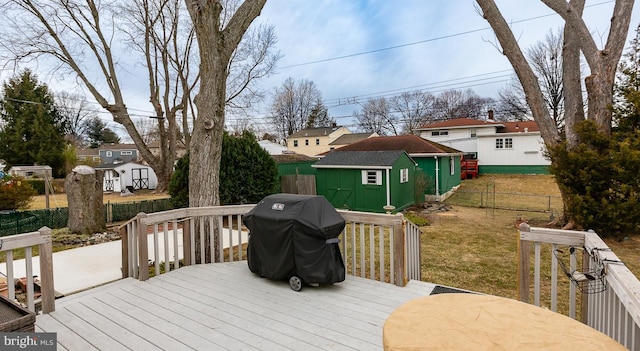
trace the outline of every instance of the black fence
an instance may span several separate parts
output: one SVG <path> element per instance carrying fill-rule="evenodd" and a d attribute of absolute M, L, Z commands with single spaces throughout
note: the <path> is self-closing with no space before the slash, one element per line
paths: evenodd
<path fill-rule="evenodd" d="M 46 209 L 23 211 L 0 211 L 0 237 L 5 236 L 36 231 L 44 226 L 54 229 L 64 228 L 67 226 L 69 213 L 68 208 L 56 208 L 54 209 Z M 129 220 L 141 212 L 150 213 L 168 210 L 172 208 L 168 198 L 153 200 L 143 201 L 132 203 L 108 203 L 104 205 L 104 214 L 106 223 L 111 223 Z"/>

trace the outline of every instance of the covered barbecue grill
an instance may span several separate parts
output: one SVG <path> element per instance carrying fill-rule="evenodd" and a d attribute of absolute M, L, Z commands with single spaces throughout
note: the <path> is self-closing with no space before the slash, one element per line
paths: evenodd
<path fill-rule="evenodd" d="M 345 221 L 323 196 L 284 194 L 274 194 L 264 198 L 249 212 L 243 216 L 243 222 L 248 228 L 250 232 L 247 252 L 248 264 L 251 271 L 269 279 L 278 280 L 288 280 L 292 289 L 298 291 L 302 288 L 303 283 L 316 284 L 331 284 L 345 280 L 345 268 L 339 247 L 339 236 L 345 226 Z"/>

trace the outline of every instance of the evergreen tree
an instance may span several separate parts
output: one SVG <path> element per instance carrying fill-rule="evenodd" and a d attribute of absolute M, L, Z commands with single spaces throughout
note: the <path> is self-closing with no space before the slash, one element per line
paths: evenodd
<path fill-rule="evenodd" d="M 225 133 L 223 139 L 220 175 L 220 200 L 223 205 L 233 204 L 256 203 L 264 197 L 277 191 L 278 182 L 277 167 L 272 157 L 258 144 L 254 135 L 250 132 L 245 132 L 239 136 L 233 136 Z M 189 154 L 179 160 L 169 186 L 169 192 L 172 197 L 171 202 L 175 208 L 188 206 L 189 182 L 188 178 L 189 172 Z"/>
<path fill-rule="evenodd" d="M 220 174 L 220 204 L 233 204 L 256 203 L 264 197 L 276 192 L 278 176 L 275 161 L 257 142 L 255 135 L 249 131 L 245 131 L 239 136 L 231 136 L 225 133 L 223 139 Z"/>
<path fill-rule="evenodd" d="M 56 108 L 54 98 L 45 84 L 39 83 L 36 76 L 30 70 L 25 70 L 18 76 L 3 84 L 3 97 L 0 101 L 1 109 L 4 113 L 0 117 L 2 127 L 0 131 L 0 159 L 4 159 L 8 166 L 17 165 L 48 165 L 52 167 L 54 177 L 65 177 L 65 161 L 64 154 L 68 144 L 63 137 L 65 128 Z"/>
<path fill-rule="evenodd" d="M 102 144 L 116 144 L 120 143 L 120 139 L 117 134 L 107 127 L 105 123 L 101 119 L 97 117 L 93 117 L 86 122 L 85 130 L 86 138 L 90 145 L 90 148 L 98 148 Z"/>

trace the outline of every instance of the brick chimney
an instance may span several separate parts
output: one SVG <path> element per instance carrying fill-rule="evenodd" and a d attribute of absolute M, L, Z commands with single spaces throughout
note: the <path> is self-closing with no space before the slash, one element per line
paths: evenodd
<path fill-rule="evenodd" d="M 488 109 L 488 119 L 489 121 L 493 121 L 494 119 L 494 111 L 490 109 L 489 111 Z"/>

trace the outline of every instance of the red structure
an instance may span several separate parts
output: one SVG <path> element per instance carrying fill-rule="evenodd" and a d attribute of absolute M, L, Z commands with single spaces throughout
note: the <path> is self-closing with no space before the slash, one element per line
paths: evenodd
<path fill-rule="evenodd" d="M 466 159 L 462 158 L 461 161 L 461 179 L 473 179 L 477 178 L 478 174 L 478 160 L 476 159 Z"/>

